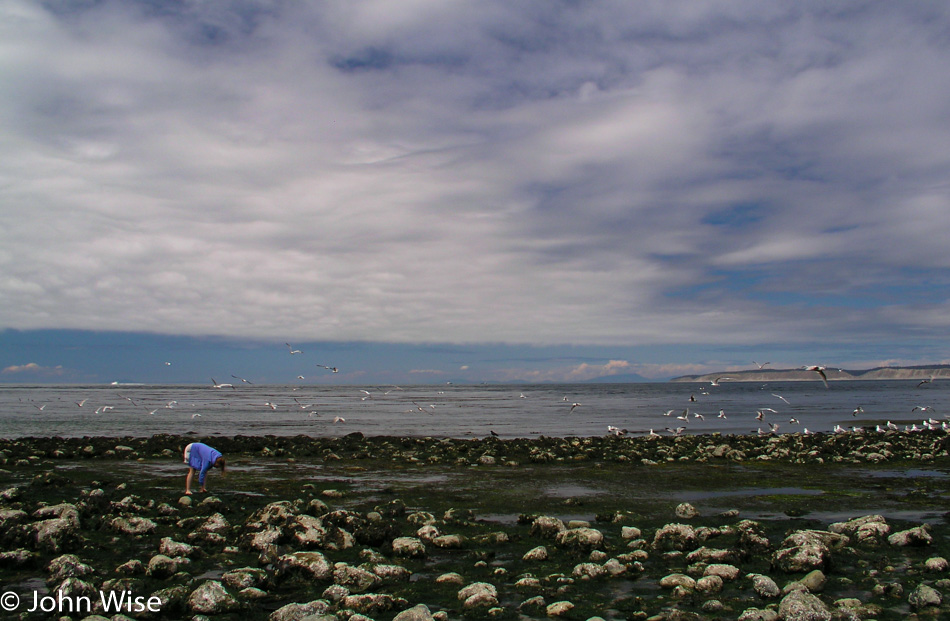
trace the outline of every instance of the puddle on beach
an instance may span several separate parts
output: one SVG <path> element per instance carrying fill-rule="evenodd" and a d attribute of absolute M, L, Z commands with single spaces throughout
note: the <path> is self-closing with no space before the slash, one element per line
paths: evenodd
<path fill-rule="evenodd" d="M 864 476 L 874 478 L 926 478 L 943 479 L 950 478 L 950 473 L 932 470 L 909 469 L 907 470 L 890 470 L 868 471 L 862 471 L 859 473 L 855 473 L 855 476 Z"/>
<path fill-rule="evenodd" d="M 568 484 L 562 484 L 548 487 L 543 490 L 544 495 L 562 498 L 594 496 L 593 495 L 608 493 L 607 489 L 597 489 L 580 485 Z"/>
<path fill-rule="evenodd" d="M 808 496 L 821 495 L 825 492 L 819 490 L 788 487 L 781 487 L 779 488 L 758 488 L 734 490 L 699 491 L 674 493 L 673 496 L 680 499 L 685 502 L 695 502 L 713 499 L 721 499 L 733 497 L 752 496 Z"/>

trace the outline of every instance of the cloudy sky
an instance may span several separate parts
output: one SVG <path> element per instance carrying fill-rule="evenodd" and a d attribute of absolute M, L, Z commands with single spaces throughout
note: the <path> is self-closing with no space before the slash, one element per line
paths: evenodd
<path fill-rule="evenodd" d="M 179 1 L 5 0 L 0 15 L 0 381 L 107 381 L 119 376 L 150 381 L 198 381 L 233 370 L 278 382 L 301 365 L 284 343 L 304 349 L 310 364 L 338 365 L 334 381 L 565 380 L 634 373 L 657 380 L 682 373 L 751 367 L 754 359 L 784 366 L 820 363 L 851 367 L 950 362 L 950 16 L 944 4 L 924 2 L 594 1 L 345 0 L 304 3 L 289 0 Z"/>

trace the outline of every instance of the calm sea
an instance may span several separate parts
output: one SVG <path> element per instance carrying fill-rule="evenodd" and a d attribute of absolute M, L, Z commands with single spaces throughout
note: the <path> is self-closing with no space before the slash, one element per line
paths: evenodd
<path fill-rule="evenodd" d="M 391 386 L 262 386 L 237 383 L 234 389 L 189 385 L 0 385 L 0 437 L 47 436 L 149 436 L 154 434 L 243 435 L 288 435 L 337 436 L 347 434 L 453 437 L 484 437 L 493 431 L 503 438 L 546 436 L 594 436 L 606 434 L 612 425 L 635 435 L 684 426 L 687 434 L 719 432 L 745 434 L 769 430 L 768 422 L 780 425 L 777 433 L 800 432 L 804 428 L 829 433 L 835 425 L 873 427 L 890 420 L 902 426 L 921 423 L 927 417 L 943 421 L 950 380 L 940 380 L 918 387 L 916 381 L 833 381 L 827 389 L 819 382 L 727 383 L 718 386 L 696 383 Z M 688 422 L 675 418 L 689 408 Z M 764 418 L 756 421 L 756 412 L 767 407 Z"/>

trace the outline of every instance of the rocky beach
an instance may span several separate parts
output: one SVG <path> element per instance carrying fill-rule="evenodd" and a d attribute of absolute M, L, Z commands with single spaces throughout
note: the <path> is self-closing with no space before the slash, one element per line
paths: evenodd
<path fill-rule="evenodd" d="M 496 439 L 365 437 L 358 433 L 336 438 L 254 436 L 207 439 L 228 457 L 228 474 L 209 473 L 209 493 L 184 496 L 183 445 L 201 438 L 162 435 L 145 438 L 24 438 L 0 440 L 0 567 L 3 619 L 135 619 L 400 620 L 484 618 L 808 620 L 942 618 L 950 614 L 950 531 L 946 522 L 950 490 L 950 436 L 941 431 L 894 432 L 766 436 L 718 435 Z"/>

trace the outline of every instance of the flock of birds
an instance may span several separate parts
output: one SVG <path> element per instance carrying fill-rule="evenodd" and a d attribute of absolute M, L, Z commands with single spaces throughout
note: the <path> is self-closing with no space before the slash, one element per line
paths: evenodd
<path fill-rule="evenodd" d="M 699 412 L 693 404 L 699 400 L 695 394 L 689 394 L 690 407 L 668 409 L 661 415 L 679 422 L 657 428 L 674 436 L 680 436 L 687 432 L 692 422 L 720 419 L 724 421 L 729 419 L 725 409 L 719 409 L 718 414 Z M 306 413 L 308 417 L 342 423 L 347 422 L 343 416 L 321 417 L 320 410 L 312 403 L 302 401 L 295 396 L 291 400 L 283 396 L 281 404 L 276 398 L 257 404 L 274 411 L 278 409 Z M 755 409 L 752 433 L 762 436 L 777 435 L 785 422 L 779 422 L 784 416 L 774 407 L 761 406 Z M 115 396 L 133 407 L 142 409 L 149 415 L 178 408 L 180 404 L 177 400 L 144 403 L 156 397 L 130 396 L 116 390 Z M 403 412 L 433 414 L 437 407 L 435 403 L 419 403 L 414 395 L 402 394 L 389 399 L 409 407 Z M 928 418 L 903 427 L 904 432 L 912 432 L 928 430 L 950 432 L 950 421 L 936 419 L 928 414 Z M 212 376 L 210 386 L 213 390 L 236 391 L 242 386 L 252 386 L 254 382 L 233 373 L 231 382 L 220 382 Z M 403 390 L 400 386 L 391 385 L 372 390 L 359 389 L 358 398 L 362 401 L 384 397 Z M 607 425 L 607 434 L 623 437 L 632 434 L 644 433 L 651 438 L 661 437 L 656 428 L 651 428 L 647 431 L 632 431 L 618 425 Z M 712 391 L 735 378 L 724 375 L 709 380 L 709 388 L 700 392 L 700 399 L 710 395 Z M 801 366 L 801 370 L 813 372 L 828 389 L 828 376 L 826 367 L 819 365 Z M 584 405 L 566 395 L 561 400 L 564 414 L 574 414 Z M 102 414 L 115 410 L 122 401 L 108 398 L 109 402 L 97 405 L 93 411 L 97 414 Z M 889 420 L 872 428 L 875 432 L 900 431 L 902 427 Z M 866 429 L 856 426 L 845 427 L 836 423 L 832 433 L 864 433 Z M 209 402 L 189 409 L 191 418 L 196 419 L 209 411 Z M 817 433 L 804 427 L 795 416 L 787 416 L 787 425 L 802 427 L 799 432 L 806 435 Z M 791 405 L 788 397 L 773 391 L 771 397 L 783 404 Z M 911 411 L 926 414 L 935 411 L 933 407 L 917 405 Z M 230 399 L 215 399 L 211 404 L 223 407 L 230 407 Z M 338 374 L 339 368 L 318 363 L 315 367 Z M 916 384 L 920 388 L 935 381 L 937 376 L 933 375 Z M 295 356 L 304 353 L 286 342 L 290 356 Z M 857 405 L 851 413 L 854 418 L 865 413 L 863 406 Z M 75 402 L 77 408 L 87 408 L 88 397 Z M 47 404 L 34 404 L 34 408 L 45 412 Z M 753 362 L 761 370 L 771 363 Z M 518 399 L 528 399 L 527 395 L 523 392 L 518 395 Z M 492 428 L 488 432 L 494 436 L 498 435 Z M 303 375 L 297 375 L 297 379 L 304 379 Z M 439 391 L 439 396 L 445 395 L 443 391 Z M 294 392 L 301 387 L 293 387 Z"/>
<path fill-rule="evenodd" d="M 782 424 L 766 420 L 766 416 L 779 415 L 779 411 L 770 407 L 761 407 L 756 409 L 755 419 L 759 424 L 754 432 L 759 436 L 770 436 L 778 434 Z M 681 425 L 674 427 L 667 426 L 663 429 L 674 436 L 683 435 L 691 418 L 695 420 L 705 420 L 705 415 L 695 411 L 691 412 L 689 406 L 681 411 L 670 409 L 662 414 L 668 418 L 676 414 L 675 419 L 681 421 Z M 950 432 L 950 420 L 936 420 L 932 416 L 922 420 L 919 428 L 915 422 L 902 428 L 904 432 L 937 431 Z M 816 373 L 826 389 L 829 388 L 826 367 L 819 365 L 807 365 L 799 369 Z M 845 428 L 839 423 L 832 428 L 833 434 L 864 433 L 865 428 L 854 425 Z M 874 431 L 878 433 L 902 430 L 901 426 L 889 420 L 883 425 L 875 424 Z M 710 387 L 719 387 L 721 382 L 735 379 L 726 376 L 721 376 L 710 380 Z M 630 432 L 625 429 L 621 429 L 615 426 L 608 426 L 608 432 L 618 436 L 623 436 Z M 932 406 L 918 406 L 912 408 L 911 413 L 918 411 L 925 412 L 935 411 Z M 917 387 L 931 383 L 938 378 L 935 374 L 918 382 Z M 866 412 L 860 404 L 852 410 L 852 416 L 855 417 Z M 789 400 L 785 396 L 775 393 L 770 394 L 790 406 Z M 819 433 L 802 426 L 801 433 L 807 436 Z M 792 415 L 788 420 L 789 425 L 801 425 L 800 421 Z M 652 427 L 648 432 L 648 436 L 652 438 L 662 437 Z M 716 418 L 724 420 L 728 418 L 724 410 L 720 409 Z M 770 363 L 752 362 L 761 370 Z M 690 402 L 697 402 L 696 396 L 692 393 L 689 398 Z M 763 428 L 761 423 L 766 423 L 767 429 Z M 701 395 L 709 395 L 704 390 Z"/>

